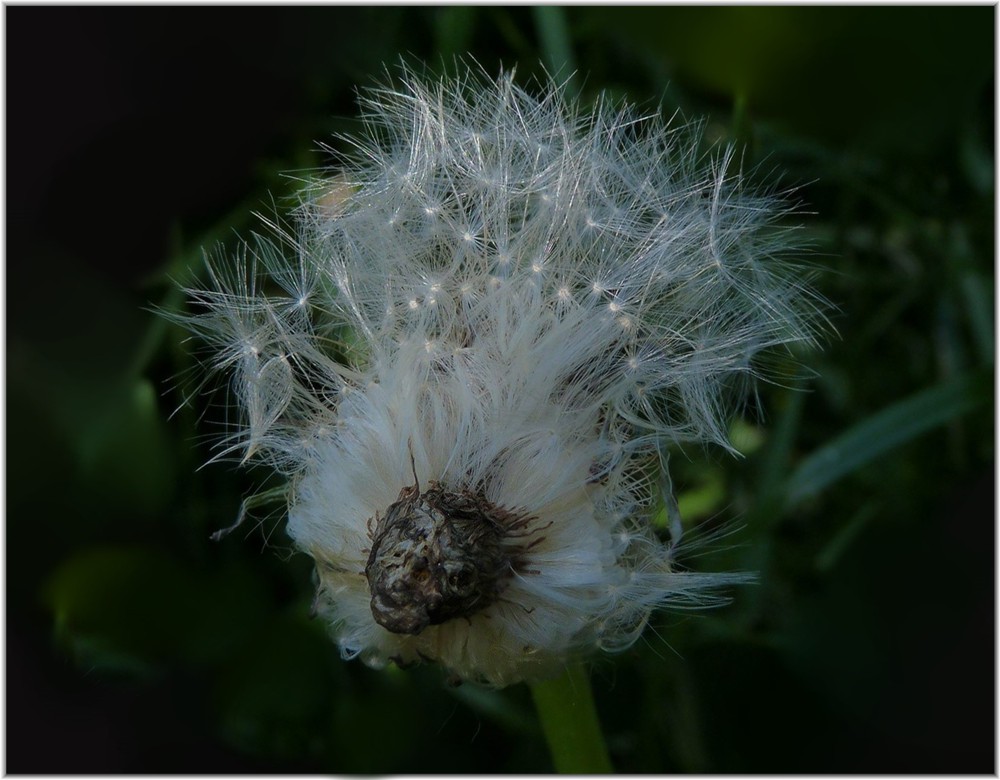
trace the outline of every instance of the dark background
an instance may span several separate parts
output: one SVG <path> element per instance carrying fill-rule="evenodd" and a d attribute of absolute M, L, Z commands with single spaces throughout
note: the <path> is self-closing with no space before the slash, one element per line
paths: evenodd
<path fill-rule="evenodd" d="M 585 101 L 603 90 L 689 117 L 709 116 L 708 136 L 744 145 L 747 163 L 797 189 L 809 258 L 823 270 L 817 286 L 838 306 L 828 347 L 801 359 L 816 375 L 805 392 L 763 388 L 764 420 L 739 421 L 740 460 L 712 450 L 675 459 L 682 510 L 693 525 L 737 529 L 693 566 L 760 570 L 761 585 L 739 592 L 732 606 L 702 615 L 663 615 L 632 651 L 594 662 L 594 691 L 615 766 L 626 772 L 995 772 L 994 463 L 994 8 L 294 8 L 6 8 L 6 20 L 6 574 L 6 772 L 547 772 L 551 767 L 527 690 L 449 689 L 434 668 L 377 672 L 340 660 L 321 626 L 309 620 L 309 561 L 290 554 L 279 514 L 264 514 L 219 544 L 208 541 L 268 475 L 205 463 L 217 419 L 202 398 L 184 408 L 175 378 L 194 367 L 184 335 L 148 309 L 183 305 L 174 282 L 199 271 L 201 250 L 257 229 L 252 211 L 280 208 L 295 191 L 294 172 L 324 163 L 317 143 L 355 126 L 354 87 L 372 84 L 403 55 L 439 66 L 468 51 L 490 71 L 516 62 L 524 79 L 569 58 Z"/>

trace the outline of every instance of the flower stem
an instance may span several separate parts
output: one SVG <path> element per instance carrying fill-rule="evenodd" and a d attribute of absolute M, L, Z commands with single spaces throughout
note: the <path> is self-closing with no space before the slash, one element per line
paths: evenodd
<path fill-rule="evenodd" d="M 550 750 L 556 772 L 563 774 L 593 774 L 613 772 L 597 716 L 588 675 L 581 665 L 569 666 L 561 677 L 533 684 L 531 690 Z"/>

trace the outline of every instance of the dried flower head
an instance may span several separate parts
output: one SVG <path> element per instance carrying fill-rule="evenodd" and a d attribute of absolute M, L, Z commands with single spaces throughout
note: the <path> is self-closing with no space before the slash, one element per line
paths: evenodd
<path fill-rule="evenodd" d="M 460 677 L 500 685 L 546 675 L 577 653 L 628 648 L 656 607 L 705 605 L 716 588 L 741 579 L 739 575 L 678 572 L 669 543 L 658 539 L 650 519 L 671 501 L 664 446 L 682 441 L 727 443 L 726 423 L 733 387 L 755 377 L 755 356 L 765 348 L 810 339 L 815 312 L 811 296 L 785 261 L 787 232 L 776 227 L 780 201 L 744 191 L 728 150 L 713 158 L 698 157 L 698 133 L 603 102 L 586 111 L 548 83 L 537 98 L 515 85 L 511 73 L 426 82 L 404 70 L 399 85 L 370 91 L 362 99 L 367 129 L 334 175 L 316 183 L 299 212 L 297 231 L 276 241 L 260 240 L 235 263 L 213 265 L 214 288 L 193 293 L 202 310 L 186 322 L 214 346 L 214 366 L 229 373 L 243 418 L 222 451 L 265 460 L 290 477 L 288 533 L 317 562 L 317 608 L 330 622 L 342 653 L 375 665 L 433 659 Z"/>

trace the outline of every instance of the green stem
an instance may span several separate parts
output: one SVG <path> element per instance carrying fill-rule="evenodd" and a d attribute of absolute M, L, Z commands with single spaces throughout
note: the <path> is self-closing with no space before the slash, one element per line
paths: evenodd
<path fill-rule="evenodd" d="M 563 774 L 593 774 L 613 772 L 598 720 L 588 675 L 581 665 L 569 666 L 561 677 L 533 684 L 531 690 L 551 753 L 556 772 Z"/>

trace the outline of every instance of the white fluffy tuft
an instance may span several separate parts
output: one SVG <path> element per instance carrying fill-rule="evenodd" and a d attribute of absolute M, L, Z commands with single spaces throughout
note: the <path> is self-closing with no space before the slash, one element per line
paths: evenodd
<path fill-rule="evenodd" d="M 618 651 L 635 641 L 653 608 L 707 604 L 714 589 L 741 579 L 739 575 L 679 573 L 648 522 L 662 504 L 657 469 L 664 444 L 683 441 L 727 443 L 725 430 L 733 386 L 755 378 L 755 355 L 772 346 L 811 340 L 816 314 L 813 297 L 785 261 L 787 234 L 775 226 L 781 202 L 744 191 L 728 150 L 713 160 L 698 159 L 696 127 L 673 128 L 606 102 L 584 111 L 550 83 L 537 98 L 515 86 L 512 73 L 425 82 L 404 70 L 400 85 L 371 91 L 362 98 L 366 128 L 335 176 L 315 183 L 299 212 L 296 236 L 259 241 L 232 265 L 214 265 L 213 288 L 193 293 L 203 310 L 188 323 L 215 347 L 215 366 L 229 374 L 244 421 L 223 444 L 224 453 L 263 459 L 292 478 L 288 531 L 299 547 L 316 559 L 320 580 L 319 606 L 330 621 L 343 654 L 377 664 L 435 659 L 460 676 L 502 685 L 548 673 L 572 655 L 598 647 Z M 374 622 L 364 569 L 371 543 L 368 524 L 412 482 L 410 452 L 420 484 L 436 480 L 455 489 L 482 486 L 491 503 L 532 514 L 534 543 L 498 601 L 474 615 L 429 627 L 417 636 L 395 635 Z"/>

